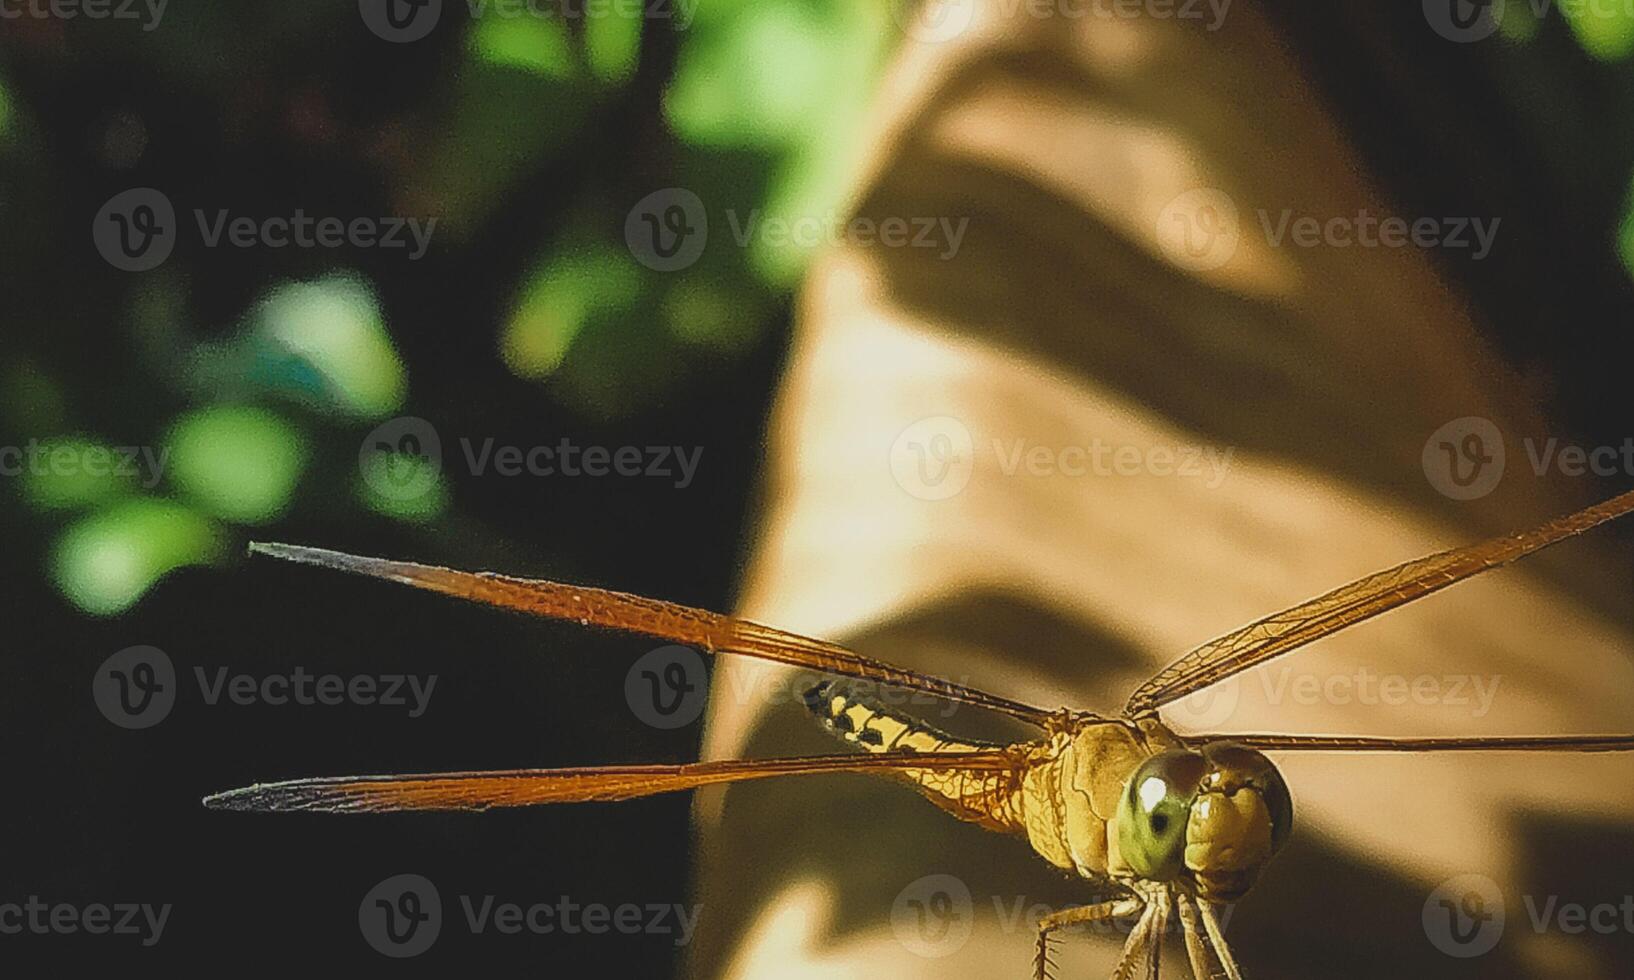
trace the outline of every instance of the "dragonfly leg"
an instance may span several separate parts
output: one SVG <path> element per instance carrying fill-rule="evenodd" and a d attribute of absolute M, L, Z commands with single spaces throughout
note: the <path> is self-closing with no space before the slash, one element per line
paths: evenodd
<path fill-rule="evenodd" d="M 1154 902 L 1147 905 L 1139 920 L 1127 939 L 1112 975 L 1112 980 L 1135 980 L 1134 974 L 1136 966 L 1143 954 L 1150 949 L 1154 922 L 1159 910 L 1159 905 Z M 1149 968 L 1152 960 L 1147 957 Z"/>
<path fill-rule="evenodd" d="M 1153 905 L 1151 935 L 1149 945 L 1149 965 L 1148 980 L 1160 980 L 1162 950 L 1166 937 L 1171 906 L 1167 890 L 1159 892 Z"/>
<path fill-rule="evenodd" d="M 1034 980 L 1051 980 L 1049 971 L 1053 964 L 1049 957 L 1051 933 L 1072 925 L 1127 917 L 1142 912 L 1145 901 L 1136 895 L 1092 905 L 1069 908 L 1051 914 L 1038 921 L 1038 944 L 1035 959 Z"/>
<path fill-rule="evenodd" d="M 1196 904 L 1188 894 L 1179 891 L 1176 896 L 1186 951 L 1195 980 L 1215 980 L 1216 975 L 1204 940 L 1205 928 Z"/>
<path fill-rule="evenodd" d="M 1200 902 L 1204 926 L 1229 980 L 1243 980 L 1242 974 L 1233 957 L 1225 941 L 1223 930 L 1212 903 Z"/>

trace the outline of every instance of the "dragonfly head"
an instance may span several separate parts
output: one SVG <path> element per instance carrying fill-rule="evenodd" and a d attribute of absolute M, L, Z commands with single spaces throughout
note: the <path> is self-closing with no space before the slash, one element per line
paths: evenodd
<path fill-rule="evenodd" d="M 1141 877 L 1160 881 L 1189 878 L 1202 899 L 1213 902 L 1232 902 L 1247 892 L 1262 869 L 1290 835 L 1293 805 L 1286 784 L 1272 762 L 1257 751 L 1227 742 L 1213 742 L 1197 750 L 1172 750 L 1152 756 L 1138 768 L 1125 787 L 1116 821 L 1120 853 L 1124 861 Z"/>

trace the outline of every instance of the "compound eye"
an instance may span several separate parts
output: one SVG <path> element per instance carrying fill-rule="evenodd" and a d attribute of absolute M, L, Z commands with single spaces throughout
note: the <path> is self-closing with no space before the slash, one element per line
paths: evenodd
<path fill-rule="evenodd" d="M 1176 750 L 1156 755 L 1144 762 L 1129 781 L 1119 807 L 1118 828 L 1120 849 L 1124 859 L 1138 875 L 1153 880 L 1170 880 L 1182 871 L 1188 815 L 1207 769 L 1205 758 L 1194 752 Z"/>
<path fill-rule="evenodd" d="M 1273 850 L 1279 849 L 1291 833 L 1293 818 L 1293 805 L 1289 788 L 1277 768 L 1265 755 L 1254 749 L 1228 742 L 1218 742 L 1204 746 L 1203 751 L 1208 761 L 1230 782 L 1251 787 L 1259 793 L 1270 815 Z"/>

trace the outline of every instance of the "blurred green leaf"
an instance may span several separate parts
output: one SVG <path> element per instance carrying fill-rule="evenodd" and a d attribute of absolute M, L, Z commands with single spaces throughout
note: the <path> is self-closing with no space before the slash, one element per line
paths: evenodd
<path fill-rule="evenodd" d="M 815 10 L 793 0 L 768 0 L 745 9 L 736 17 L 712 29 L 696 28 L 686 34 L 673 79 L 665 96 L 665 111 L 672 126 L 685 141 L 704 146 L 779 146 L 794 138 L 808 120 L 807 112 L 819 110 L 827 78 L 824 26 Z"/>
<path fill-rule="evenodd" d="M 593 76 L 602 83 L 615 84 L 629 80 L 638 65 L 644 17 L 643 5 L 631 7 L 618 3 L 613 3 L 603 16 L 587 16 L 584 23 L 584 39 L 587 62 Z"/>
<path fill-rule="evenodd" d="M 539 379 L 552 375 L 561 364 L 568 350 L 594 316 L 617 316 L 628 312 L 639 301 L 643 288 L 642 271 L 627 251 L 598 243 L 581 242 L 556 254 L 531 275 L 501 332 L 500 353 L 508 368 L 520 378 Z"/>
<path fill-rule="evenodd" d="M 758 292 L 725 282 L 695 276 L 676 282 L 664 295 L 661 307 L 665 323 L 672 335 L 691 345 L 724 352 L 738 351 L 752 342 L 767 311 L 762 303 L 755 302 Z"/>
<path fill-rule="evenodd" d="M 483 64 L 520 69 L 557 80 L 573 78 L 575 67 L 572 47 L 564 24 L 558 19 L 534 16 L 516 17 L 502 17 L 491 12 L 478 20 L 468 36 L 468 46 L 473 55 Z"/>
<path fill-rule="evenodd" d="M 370 454 L 363 463 L 369 469 L 362 473 L 354 488 L 355 495 L 369 509 L 384 516 L 412 523 L 426 523 L 439 517 L 448 509 L 450 498 L 446 482 L 440 472 L 419 471 L 412 493 L 398 490 L 390 472 L 394 469 L 405 471 L 426 466 L 425 460 L 411 455 L 384 452 Z"/>
<path fill-rule="evenodd" d="M 1540 24 L 1539 18 L 1533 7 L 1533 0 L 1500 0 L 1503 4 L 1499 29 L 1503 37 L 1517 44 L 1523 44 L 1532 40 L 1537 34 Z"/>
<path fill-rule="evenodd" d="M 190 413 L 174 423 L 165 441 L 171 482 L 178 491 L 215 516 L 238 523 L 261 524 L 277 518 L 288 508 L 306 461 L 307 450 L 300 434 L 284 420 L 265 410 L 243 406 L 214 406 Z"/>
<path fill-rule="evenodd" d="M 58 537 L 49 560 L 50 575 L 57 588 L 71 602 L 86 613 L 105 616 L 118 614 L 133 605 L 162 577 L 178 567 L 218 562 L 225 556 L 225 542 L 214 524 L 201 514 L 171 501 L 143 498 L 114 504 L 74 523 Z"/>
<path fill-rule="evenodd" d="M 29 505 L 42 510 L 76 509 L 100 504 L 133 491 L 142 480 L 141 461 L 129 459 L 126 454 L 104 444 L 78 437 L 60 437 L 41 441 L 25 446 L 20 477 L 23 497 Z"/>
<path fill-rule="evenodd" d="M 1596 2 L 1592 3 L 1563 3 L 1558 5 L 1582 47 L 1592 56 L 1603 61 L 1619 60 L 1634 49 L 1634 9 L 1626 4 Z"/>
<path fill-rule="evenodd" d="M 408 389 L 405 369 L 389 338 L 375 295 L 361 280 L 339 273 L 311 282 L 288 283 L 273 288 L 257 307 L 255 331 L 259 345 L 294 357 L 305 369 L 306 395 L 317 395 L 326 409 L 348 416 L 374 419 L 391 415 L 403 404 Z M 286 362 L 283 372 L 284 381 L 300 380 L 302 375 Z"/>

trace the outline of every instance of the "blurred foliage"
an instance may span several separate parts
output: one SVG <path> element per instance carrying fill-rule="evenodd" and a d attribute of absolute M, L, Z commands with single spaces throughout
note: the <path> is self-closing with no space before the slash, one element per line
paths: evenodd
<path fill-rule="evenodd" d="M 0 53 L 0 199 L 12 214 L 0 259 L 23 292 L 50 252 L 73 257 L 84 301 L 42 294 L 15 311 L 45 332 L 7 342 L 0 424 L 19 444 L 35 438 L 42 462 L 9 481 L 20 504 L 51 531 L 48 574 L 66 598 L 88 614 L 124 612 L 172 568 L 225 560 L 248 529 L 282 519 L 304 499 L 351 500 L 360 513 L 408 523 L 445 518 L 455 502 L 450 481 L 434 473 L 425 492 L 404 500 L 348 461 L 373 425 L 413 408 L 416 387 L 381 290 L 399 290 L 438 263 L 492 279 L 501 298 L 491 317 L 446 325 L 529 384 L 571 416 L 610 425 L 688 384 L 687 365 L 742 357 L 779 318 L 811 248 L 727 233 L 752 215 L 792 220 L 841 210 L 846 151 L 893 37 L 887 9 L 869 0 L 725 0 L 675 4 L 672 16 L 650 17 L 617 3 L 565 19 L 553 4 L 516 9 L 448 4 L 431 37 L 399 46 L 369 35 L 354 5 L 305 0 L 271 7 L 173 6 L 152 32 L 129 24 L 26 20 L 7 26 Z M 200 248 L 190 215 L 231 201 L 235 215 L 417 216 L 437 220 L 425 265 L 356 248 L 256 249 L 236 260 Z M 82 232 L 94 211 L 115 192 L 143 185 L 166 192 L 182 226 L 176 254 L 150 272 L 121 273 L 98 262 Z M 635 261 L 623 240 L 624 218 L 633 202 L 664 186 L 687 187 L 704 201 L 714 226 L 703 256 L 686 270 L 663 274 Z M 82 464 L 128 447 L 148 452 L 131 473 L 113 475 Z M 291 190 L 282 169 L 327 158 L 324 182 Z M 266 198 L 242 204 L 244 169 L 260 169 Z M 85 118 L 78 133 L 65 129 L 47 107 L 66 102 Z M 610 145 L 609 127 L 628 127 L 638 138 Z M 411 462 L 378 453 L 363 468 Z M 521 241 L 532 255 L 502 252 Z"/>

